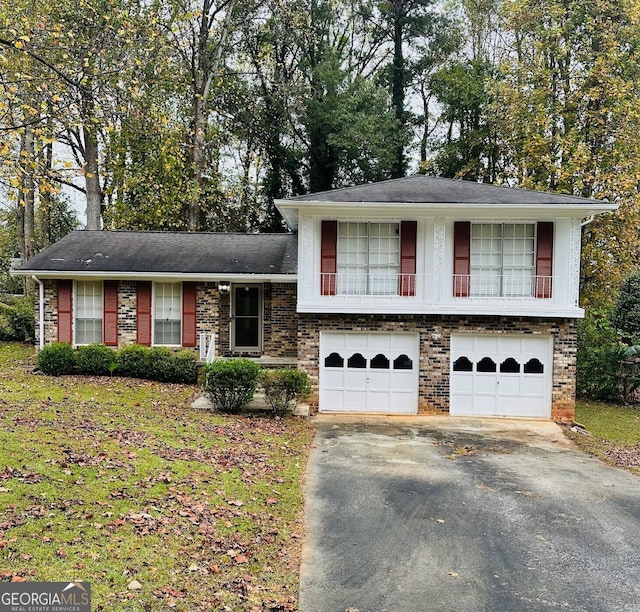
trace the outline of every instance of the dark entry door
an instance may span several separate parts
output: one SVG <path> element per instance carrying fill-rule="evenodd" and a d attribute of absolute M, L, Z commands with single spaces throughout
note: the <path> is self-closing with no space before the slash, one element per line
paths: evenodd
<path fill-rule="evenodd" d="M 261 326 L 262 302 L 261 287 L 256 285 L 236 285 L 233 290 L 233 316 L 234 348 L 245 350 L 261 350 Z"/>

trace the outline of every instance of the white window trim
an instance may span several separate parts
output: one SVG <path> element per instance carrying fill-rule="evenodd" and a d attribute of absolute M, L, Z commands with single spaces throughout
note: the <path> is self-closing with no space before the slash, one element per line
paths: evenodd
<path fill-rule="evenodd" d="M 506 278 L 520 278 L 509 273 L 520 268 L 523 273 L 519 283 L 528 279 L 532 289 L 535 277 L 537 249 L 537 223 L 527 221 L 503 221 L 493 220 L 491 221 L 476 221 L 471 223 L 470 245 L 471 249 L 470 268 L 470 297 L 509 298 L 531 298 L 536 297 L 528 292 L 511 292 L 505 291 L 504 283 Z M 509 238 L 505 233 L 505 226 L 528 226 L 533 227 L 533 239 L 532 262 L 530 266 L 505 266 L 505 243 Z M 473 228 L 480 226 L 490 226 L 497 225 L 501 227 L 500 236 L 500 266 L 487 265 L 483 266 L 473 264 Z M 498 273 L 499 291 L 491 294 L 488 290 L 474 295 L 474 276 L 477 282 L 485 275 L 489 280 L 493 275 L 489 273 L 478 275 L 477 270 L 474 274 L 474 268 L 484 268 Z M 524 274 L 525 268 L 529 270 L 529 275 Z M 525 235 L 522 241 L 531 239 Z"/>
<path fill-rule="evenodd" d="M 230 330 L 230 347 L 232 352 L 262 352 L 264 344 L 264 285 L 260 283 L 238 283 L 231 285 L 229 306 Z M 258 288 L 259 303 L 258 314 L 258 346 L 254 347 L 248 347 L 244 346 L 240 347 L 236 346 L 235 329 L 235 290 L 239 287 Z"/>
<path fill-rule="evenodd" d="M 72 307 L 72 338 L 74 347 L 85 346 L 96 343 L 96 342 L 84 343 L 78 343 L 77 337 L 78 303 L 79 305 L 78 292 L 78 286 L 81 282 L 84 286 L 88 283 L 99 283 L 101 287 L 101 315 L 100 319 L 101 323 L 101 338 L 97 343 L 104 343 L 104 281 L 100 280 L 73 280 Z"/>
<path fill-rule="evenodd" d="M 183 323 L 183 283 L 179 281 L 159 282 L 153 281 L 152 286 L 151 315 L 151 346 L 180 347 L 182 346 Z M 179 318 L 177 319 L 180 323 L 180 342 L 177 344 L 170 344 L 156 343 L 155 340 L 156 304 L 156 287 L 159 285 L 166 285 L 168 284 L 178 284 L 180 289 L 179 296 Z"/>
<path fill-rule="evenodd" d="M 395 219 L 373 220 L 347 220 L 337 220 L 336 269 L 336 294 L 344 296 L 355 295 L 390 297 L 397 296 L 399 292 L 399 287 L 401 251 L 401 222 Z M 384 265 L 372 263 L 372 255 L 376 253 L 371 251 L 372 236 L 371 227 L 375 225 L 396 226 L 397 246 L 397 260 L 395 276 L 394 291 L 373 291 L 370 284 L 372 276 L 372 268 L 384 269 Z M 339 244 L 340 240 L 340 227 L 351 224 L 359 224 L 366 225 L 366 236 L 367 246 L 366 255 L 367 259 L 366 264 L 354 264 L 353 268 L 363 268 L 362 279 L 356 277 L 355 283 L 340 278 L 341 274 L 340 269 L 341 265 Z M 342 285 L 355 287 L 355 291 L 348 290 L 340 291 Z M 358 291 L 360 282 L 364 282 L 364 292 Z M 390 276 L 380 282 L 384 288 L 385 282 L 389 282 Z M 359 275 L 360 271 L 351 273 L 347 270 L 346 275 Z M 342 267 L 349 267 L 349 264 L 342 263 Z M 390 270 L 392 266 L 388 264 Z"/>

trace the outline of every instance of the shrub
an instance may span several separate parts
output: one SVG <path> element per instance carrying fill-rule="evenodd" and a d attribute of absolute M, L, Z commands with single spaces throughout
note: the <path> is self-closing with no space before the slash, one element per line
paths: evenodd
<path fill-rule="evenodd" d="M 235 359 L 215 360 L 203 367 L 203 383 L 204 393 L 212 403 L 214 408 L 226 412 L 238 412 L 248 404 L 253 397 L 260 368 L 257 364 L 247 359 Z"/>
<path fill-rule="evenodd" d="M 193 384 L 197 382 L 197 364 L 195 355 L 190 351 L 185 350 L 178 353 L 173 356 L 172 365 L 173 365 L 172 382 L 187 384 Z"/>
<path fill-rule="evenodd" d="M 173 364 L 173 354 L 167 347 L 156 347 L 149 349 L 146 358 L 146 373 L 144 377 L 153 380 L 163 382 L 172 382 Z"/>
<path fill-rule="evenodd" d="M 46 346 L 41 349 L 38 354 L 38 367 L 45 374 L 53 376 L 58 376 L 73 373 L 75 366 L 75 354 L 73 349 L 70 344 L 57 342 Z"/>
<path fill-rule="evenodd" d="M 622 382 L 620 376 L 620 363 L 624 357 L 625 347 L 620 345 L 618 335 L 609 322 L 608 312 L 590 311 L 585 319 L 578 322 L 578 337 L 576 391 L 578 396 L 589 399 L 607 401 L 620 401 L 622 393 Z"/>
<path fill-rule="evenodd" d="M 117 370 L 120 375 L 136 378 L 145 378 L 149 369 L 147 363 L 151 349 L 140 345 L 136 344 L 124 347 L 117 352 L 116 357 Z"/>
<path fill-rule="evenodd" d="M 296 400 L 308 397 L 311 391 L 308 375 L 304 372 L 294 369 L 277 369 L 275 370 L 264 370 L 260 372 L 258 380 L 259 384 L 264 388 L 265 394 L 265 400 L 274 412 L 281 413 L 294 408 Z"/>
<path fill-rule="evenodd" d="M 0 339 L 5 340 L 24 342 L 33 342 L 35 338 L 35 313 L 33 303 L 30 298 L 17 298 L 13 304 L 0 304 Z"/>
<path fill-rule="evenodd" d="M 76 352 L 76 363 L 79 373 L 89 375 L 93 375 L 102 376 L 111 374 L 117 367 L 116 354 L 112 349 L 102 344 L 92 344 L 79 347 Z"/>
<path fill-rule="evenodd" d="M 621 286 L 618 299 L 611 313 L 610 318 L 612 324 L 622 335 L 627 343 L 631 344 L 635 341 L 640 341 L 640 271 L 637 271 L 625 279 Z"/>

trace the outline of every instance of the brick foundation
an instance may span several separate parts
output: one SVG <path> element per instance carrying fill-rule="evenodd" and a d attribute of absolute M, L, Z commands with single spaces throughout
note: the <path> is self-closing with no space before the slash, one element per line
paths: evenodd
<path fill-rule="evenodd" d="M 553 339 L 552 409 L 551 415 L 554 420 L 572 419 L 575 413 L 576 333 L 576 322 L 572 319 L 551 320 L 510 317 L 471 316 L 466 317 L 371 315 L 312 315 L 300 314 L 299 319 L 298 342 L 298 364 L 310 375 L 314 392 L 311 405 L 317 410 L 318 377 L 319 371 L 320 331 L 405 332 L 418 333 L 420 338 L 419 414 L 449 414 L 449 404 L 450 338 L 452 333 L 461 331 L 473 333 L 514 333 L 538 335 L 551 335 Z"/>

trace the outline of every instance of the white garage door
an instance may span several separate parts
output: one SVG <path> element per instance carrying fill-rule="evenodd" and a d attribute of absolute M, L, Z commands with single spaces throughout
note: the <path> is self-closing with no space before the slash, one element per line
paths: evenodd
<path fill-rule="evenodd" d="M 533 417 L 551 418 L 552 367 L 552 337 L 548 336 L 451 334 L 451 393 L 450 414 L 457 415 Z"/>
<path fill-rule="evenodd" d="M 418 400 L 419 334 L 322 332 L 320 338 L 320 387 L 319 410 L 325 412 L 353 412 L 413 414 L 417 413 Z"/>

